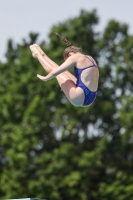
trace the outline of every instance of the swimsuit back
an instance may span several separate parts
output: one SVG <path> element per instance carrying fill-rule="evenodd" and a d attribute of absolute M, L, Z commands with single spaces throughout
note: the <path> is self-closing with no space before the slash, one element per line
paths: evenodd
<path fill-rule="evenodd" d="M 92 58 L 91 60 L 91 58 L 87 56 L 87 57 L 92 63 L 92 65 L 84 68 L 80 69 L 75 66 L 74 67 L 74 74 L 76 78 L 77 76 L 77 81 L 76 85 L 78 86 L 83 84 L 84 86 L 84 84 L 81 79 L 81 75 L 82 71 L 84 71 L 86 69 L 94 67 L 98 67 L 94 62 Z"/>
<path fill-rule="evenodd" d="M 87 56 L 87 57 L 92 63 L 92 65 L 84 68 L 82 69 L 80 69 L 74 66 L 74 74 L 77 79 L 76 86 L 82 88 L 84 92 L 85 96 L 84 104 L 82 105 L 86 105 L 84 106 L 91 104 L 94 100 L 96 97 L 97 91 L 94 92 L 89 90 L 90 89 L 86 87 L 84 83 L 83 83 L 81 79 L 81 75 L 82 71 L 84 71 L 86 69 L 94 67 L 99 67 L 94 63 L 93 59 Z"/>

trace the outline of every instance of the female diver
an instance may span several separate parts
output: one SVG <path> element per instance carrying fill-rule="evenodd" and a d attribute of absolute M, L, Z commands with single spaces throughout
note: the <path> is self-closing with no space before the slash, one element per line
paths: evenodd
<path fill-rule="evenodd" d="M 75 106 L 84 107 L 88 106 L 93 103 L 96 98 L 98 85 L 99 73 L 98 67 L 94 59 L 90 56 L 82 54 L 81 48 L 75 47 L 76 46 L 71 46 L 71 43 L 62 36 L 60 36 L 57 32 L 56 35 L 58 35 L 60 39 L 66 43 L 67 47 L 64 51 L 64 63 L 59 66 L 47 56 L 37 44 L 30 45 L 30 49 L 34 58 L 37 58 L 45 70 L 48 74 L 47 76 L 42 76 L 38 74 L 37 73 L 37 77 L 43 81 L 47 81 L 55 77 L 56 77 L 57 80 L 62 90 L 71 103 Z M 74 75 L 67 71 L 70 67 L 74 67 Z"/>

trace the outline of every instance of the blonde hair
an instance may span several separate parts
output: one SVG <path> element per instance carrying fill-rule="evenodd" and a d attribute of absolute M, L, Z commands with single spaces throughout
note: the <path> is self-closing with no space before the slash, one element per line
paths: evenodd
<path fill-rule="evenodd" d="M 82 53 L 82 48 L 74 46 L 71 46 L 71 42 L 69 41 L 65 38 L 57 33 L 55 33 L 62 41 L 66 43 L 67 47 L 64 51 L 63 56 L 64 54 L 64 58 L 66 58 L 70 52 L 77 53 L 78 52 Z"/>

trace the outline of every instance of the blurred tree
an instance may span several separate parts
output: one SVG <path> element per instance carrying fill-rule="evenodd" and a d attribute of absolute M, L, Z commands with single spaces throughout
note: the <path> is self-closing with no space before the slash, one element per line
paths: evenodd
<path fill-rule="evenodd" d="M 97 33 L 94 28 L 98 23 L 99 19 L 95 10 L 91 12 L 82 10 L 79 16 L 52 27 L 49 33 L 49 42 L 42 41 L 40 45 L 51 58 L 60 65 L 63 61 L 63 52 L 65 45 L 52 32 L 58 32 L 72 42 L 73 45 L 82 46 L 84 53 L 93 56 L 99 65 L 100 73 L 99 87 L 97 99 L 90 107 L 82 108 L 75 107 L 68 102 L 65 96 L 61 91 L 55 79 L 44 83 L 35 78 L 37 73 L 41 74 L 45 73 L 37 60 L 32 58 L 29 45 L 37 42 L 39 34 L 31 33 L 26 41 L 24 38 L 21 44 L 14 45 L 12 40 L 8 41 L 6 56 L 7 60 L 5 63 L 0 63 L 1 75 L 0 79 L 1 83 L 0 88 L 0 132 L 1 138 L 0 149 L 1 153 L 0 162 L 1 163 L 0 172 L 1 181 L 0 194 L 0 199 L 27 197 L 35 197 L 59 200 L 73 199 L 78 200 L 101 200 L 105 199 L 114 200 L 132 200 L 133 192 L 133 177 L 132 173 L 133 163 L 133 153 L 132 149 L 133 143 L 133 107 L 132 102 L 133 98 L 132 91 L 133 79 L 131 78 L 133 70 L 133 36 L 128 34 L 128 26 L 112 20 L 107 25 L 103 33 Z"/>

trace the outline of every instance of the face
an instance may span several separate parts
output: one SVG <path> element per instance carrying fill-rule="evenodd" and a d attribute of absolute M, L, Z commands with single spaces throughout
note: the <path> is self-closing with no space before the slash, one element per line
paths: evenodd
<path fill-rule="evenodd" d="M 71 52 L 69 53 L 68 54 L 64 56 L 64 61 L 66 61 L 68 57 L 69 57 L 73 54 Z"/>
<path fill-rule="evenodd" d="M 64 61 L 66 61 L 69 56 L 69 53 L 68 55 L 64 55 Z"/>
<path fill-rule="evenodd" d="M 64 61 L 66 61 L 68 57 L 64 56 Z"/>

